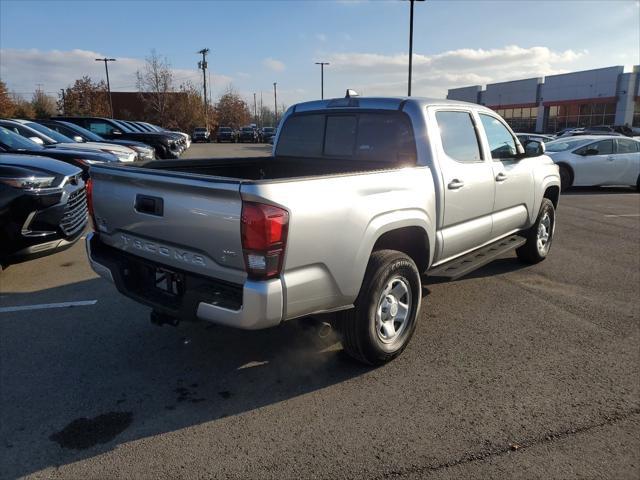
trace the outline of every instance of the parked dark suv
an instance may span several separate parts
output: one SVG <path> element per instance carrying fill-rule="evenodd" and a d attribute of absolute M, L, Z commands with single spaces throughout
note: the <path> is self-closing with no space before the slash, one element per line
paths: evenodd
<path fill-rule="evenodd" d="M 138 141 L 151 146 L 155 149 L 156 157 L 162 159 L 169 159 L 178 158 L 181 152 L 181 149 L 173 133 L 149 132 L 135 131 L 124 123 L 117 120 L 106 118 L 96 117 L 59 116 L 52 119 L 71 122 L 79 125 L 105 138 L 112 139 L 124 139 Z"/>
<path fill-rule="evenodd" d="M 87 205 L 85 187 L 81 170 L 75 166 L 45 157 L 0 153 L 0 246 L 0 270 L 4 266 L 57 252 L 73 245 L 81 236 L 87 221 Z"/>
<path fill-rule="evenodd" d="M 209 143 L 210 139 L 210 134 L 209 130 L 205 127 L 196 127 L 193 132 L 191 138 L 194 143 L 199 142 L 204 142 Z"/>
<path fill-rule="evenodd" d="M 258 143 L 258 135 L 256 129 L 252 127 L 244 127 L 240 130 L 239 139 L 240 143 L 249 142 L 254 143 Z"/>
<path fill-rule="evenodd" d="M 236 132 L 230 127 L 222 126 L 218 128 L 216 135 L 216 143 L 225 142 L 233 142 L 231 143 L 237 142 Z"/>

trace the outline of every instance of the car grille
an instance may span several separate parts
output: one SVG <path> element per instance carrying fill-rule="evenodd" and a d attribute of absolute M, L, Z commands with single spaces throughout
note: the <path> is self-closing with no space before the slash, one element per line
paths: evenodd
<path fill-rule="evenodd" d="M 87 216 L 88 210 L 87 205 L 85 187 L 77 190 L 70 195 L 66 205 L 64 214 L 60 222 L 60 226 L 63 232 L 67 236 L 72 236 L 84 227 L 87 221 Z"/>

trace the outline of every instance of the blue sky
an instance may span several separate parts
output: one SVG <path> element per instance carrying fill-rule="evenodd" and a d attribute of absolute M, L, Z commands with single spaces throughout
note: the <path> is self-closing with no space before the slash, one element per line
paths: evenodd
<path fill-rule="evenodd" d="M 92 58 L 105 55 L 119 59 L 110 68 L 113 90 L 135 90 L 135 72 L 152 49 L 167 57 L 178 81 L 191 80 L 200 85 L 196 51 L 206 46 L 213 50 L 210 59 L 215 98 L 230 84 L 247 98 L 262 90 L 271 103 L 272 82 L 277 81 L 279 98 L 286 104 L 319 97 L 319 60 L 332 62 L 325 70 L 325 96 L 342 96 L 346 88 L 355 88 L 372 95 L 403 95 L 406 90 L 408 3 L 399 1 L 136 1 L 34 1 L 0 0 L 0 76 L 15 92 L 32 92 L 39 83 L 45 91 L 55 92 L 83 74 L 102 80 L 105 70 Z M 415 4 L 414 95 L 445 96 L 447 88 L 615 65 L 640 64 L 640 2 L 635 0 L 607 1 L 495 1 L 431 0 Z"/>

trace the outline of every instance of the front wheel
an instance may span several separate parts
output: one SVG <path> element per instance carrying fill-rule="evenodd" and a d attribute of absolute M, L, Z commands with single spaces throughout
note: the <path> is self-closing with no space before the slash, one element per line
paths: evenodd
<path fill-rule="evenodd" d="M 360 292 L 355 302 L 355 308 L 340 312 L 336 321 L 338 329 L 341 333 L 343 346 L 346 352 L 357 360 L 370 365 L 382 365 L 392 360 L 401 354 L 414 334 L 421 302 L 421 279 L 417 268 L 413 260 L 402 252 L 391 250 L 380 250 L 372 253 L 366 271 Z"/>
<path fill-rule="evenodd" d="M 572 186 L 573 181 L 571 172 L 568 168 L 564 166 L 559 166 L 559 172 L 561 184 L 561 191 L 565 191 Z"/>
<path fill-rule="evenodd" d="M 548 198 L 543 198 L 539 213 L 535 224 L 525 233 L 526 243 L 516 250 L 518 258 L 525 263 L 534 264 L 541 262 L 546 258 L 549 252 L 555 231 L 555 209 L 553 204 Z"/>

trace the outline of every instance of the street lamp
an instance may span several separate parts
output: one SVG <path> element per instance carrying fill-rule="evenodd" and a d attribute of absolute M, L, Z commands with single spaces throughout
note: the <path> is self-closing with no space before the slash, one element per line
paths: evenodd
<path fill-rule="evenodd" d="M 413 29 L 414 7 L 414 1 L 425 1 L 423 0 L 410 0 L 410 17 L 409 40 L 409 56 L 408 79 L 408 96 L 411 96 L 412 76 L 412 66 L 413 44 Z"/>
<path fill-rule="evenodd" d="M 110 109 L 111 114 L 111 118 L 113 118 L 114 114 L 111 94 L 109 78 L 108 67 L 108 62 L 116 61 L 116 59 L 114 58 L 98 58 L 94 60 L 96 61 L 100 61 L 104 62 L 105 66 L 107 84 L 108 90 Z"/>
<path fill-rule="evenodd" d="M 277 126 L 278 121 L 277 106 L 277 82 L 275 82 L 273 83 L 274 91 L 274 109 L 275 123 L 276 128 Z"/>
<path fill-rule="evenodd" d="M 320 65 L 321 69 L 321 99 L 325 98 L 324 97 L 323 92 L 323 74 L 324 66 L 327 65 L 327 66 L 331 64 L 328 62 L 315 62 L 316 65 Z"/>

